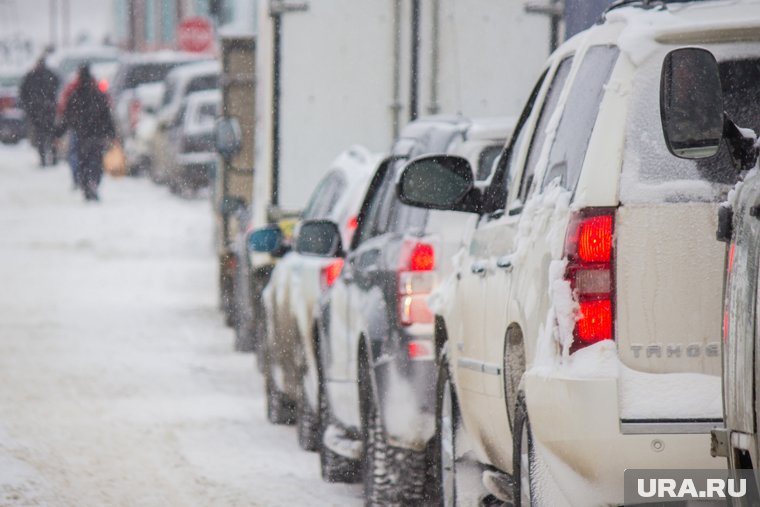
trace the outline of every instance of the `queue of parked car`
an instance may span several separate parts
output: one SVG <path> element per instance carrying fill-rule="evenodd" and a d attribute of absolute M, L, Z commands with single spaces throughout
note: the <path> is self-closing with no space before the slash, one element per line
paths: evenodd
<path fill-rule="evenodd" d="M 489 505 L 623 505 L 626 469 L 752 469 L 760 457 L 756 434 L 755 357 L 758 192 L 754 171 L 742 186 L 743 172 L 757 165 L 758 149 L 752 127 L 758 126 L 760 79 L 760 3 L 744 1 L 616 2 L 600 23 L 567 41 L 549 57 L 519 118 L 470 119 L 459 116 L 432 116 L 409 123 L 385 155 L 354 146 L 339 156 L 318 185 L 292 233 L 275 224 L 241 233 L 250 256 L 268 254 L 279 259 L 265 288 L 245 284 L 246 298 L 236 298 L 235 315 L 246 315 L 245 328 L 265 378 L 267 416 L 272 423 L 295 423 L 301 448 L 319 452 L 322 478 L 331 482 L 362 482 L 367 505 L 461 504 L 474 470 L 488 495 L 479 500 Z"/>

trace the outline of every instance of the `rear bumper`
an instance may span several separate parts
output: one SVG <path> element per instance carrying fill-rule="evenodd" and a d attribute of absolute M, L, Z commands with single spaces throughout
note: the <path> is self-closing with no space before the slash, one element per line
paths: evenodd
<path fill-rule="evenodd" d="M 573 501 L 578 497 L 583 502 L 618 505 L 623 505 L 624 470 L 637 468 L 658 469 L 721 469 L 726 467 L 726 460 L 711 457 L 709 428 L 683 425 L 679 428 L 663 423 L 651 427 L 648 433 L 645 425 L 621 423 L 619 415 L 617 378 L 569 378 L 545 376 L 527 372 L 525 378 L 526 401 L 533 435 L 556 484 L 568 500 Z M 702 433 L 686 433 L 695 430 Z"/>

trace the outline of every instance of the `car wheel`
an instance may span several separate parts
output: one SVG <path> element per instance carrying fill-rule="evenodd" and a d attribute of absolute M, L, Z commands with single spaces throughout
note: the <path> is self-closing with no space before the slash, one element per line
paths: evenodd
<path fill-rule="evenodd" d="M 320 380 L 319 394 L 318 398 L 320 427 L 319 434 L 319 444 L 320 466 L 322 479 L 327 482 L 334 483 L 353 483 L 358 482 L 360 475 L 360 463 L 356 460 L 351 459 L 341 455 L 331 450 L 324 442 L 325 433 L 332 419 L 330 414 L 330 410 L 323 384 Z"/>
<path fill-rule="evenodd" d="M 312 452 L 319 450 L 320 423 L 318 411 L 315 410 L 310 406 L 305 394 L 305 386 L 303 385 L 307 377 L 303 374 L 301 380 L 301 385 L 297 402 L 297 428 L 298 442 L 301 449 Z"/>
<path fill-rule="evenodd" d="M 513 427 L 513 488 L 514 507 L 532 507 L 536 505 L 534 493 L 536 489 L 534 482 L 536 463 L 536 454 L 524 397 L 523 393 L 519 393 L 515 409 L 515 421 Z"/>
<path fill-rule="evenodd" d="M 384 432 L 376 406 L 369 379 L 368 365 L 365 358 L 360 368 L 360 398 L 364 406 L 362 411 L 363 415 L 362 433 L 363 453 L 363 461 L 362 465 L 365 505 L 370 506 L 376 506 L 386 505 L 392 501 L 389 497 L 390 483 L 387 458 L 387 447 L 384 436 Z"/>
<path fill-rule="evenodd" d="M 266 411 L 268 420 L 273 424 L 279 424 L 290 425 L 295 423 L 295 408 L 293 402 L 282 393 L 277 390 L 276 386 L 271 373 L 271 365 L 268 354 L 265 354 L 265 359 L 268 363 L 264 366 L 265 370 Z"/>
<path fill-rule="evenodd" d="M 458 448 L 457 443 L 457 432 L 461 425 L 461 420 L 447 365 L 445 358 L 442 358 L 439 370 L 437 393 L 437 405 L 436 432 L 433 445 L 433 457 L 435 461 L 436 495 L 441 506 L 448 507 L 453 507 L 457 505 L 457 470 L 456 456 Z"/>
<path fill-rule="evenodd" d="M 253 300 L 251 297 L 251 287 L 252 281 L 249 276 L 249 270 L 241 267 L 238 271 L 239 282 L 236 285 L 237 309 L 237 317 L 234 323 L 235 338 L 234 343 L 234 350 L 240 352 L 255 352 L 257 343 L 254 334 Z M 247 259 L 243 259 L 242 262 L 247 262 Z"/>

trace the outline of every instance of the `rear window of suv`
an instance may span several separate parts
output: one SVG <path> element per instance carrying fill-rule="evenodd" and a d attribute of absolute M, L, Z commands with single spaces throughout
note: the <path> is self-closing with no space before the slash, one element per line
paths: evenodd
<path fill-rule="evenodd" d="M 660 122 L 659 95 L 660 70 L 664 57 L 673 47 L 663 47 L 639 68 L 631 86 L 632 95 L 626 132 L 626 140 L 620 196 L 621 203 L 654 202 L 716 202 L 724 199 L 726 193 L 738 180 L 738 173 L 734 171 L 724 142 L 721 146 L 718 155 L 709 159 L 695 161 L 676 158 L 667 151 Z M 704 46 L 715 54 L 719 62 L 726 112 L 739 126 L 757 129 L 760 125 L 760 60 L 754 55 L 760 54 L 760 43 L 738 43 Z"/>
<path fill-rule="evenodd" d="M 593 46 L 588 49 L 570 89 L 565 108 L 557 128 L 555 138 L 550 150 L 547 169 L 542 188 L 552 181 L 558 178 L 561 186 L 569 190 L 574 190 L 578 181 L 588 145 L 604 93 L 604 89 L 619 54 L 618 48 L 614 46 Z"/>

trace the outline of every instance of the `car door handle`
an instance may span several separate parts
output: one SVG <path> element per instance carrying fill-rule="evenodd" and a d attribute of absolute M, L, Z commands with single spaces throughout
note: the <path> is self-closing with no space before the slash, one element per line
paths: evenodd
<path fill-rule="evenodd" d="M 512 259 L 510 255 L 506 255 L 497 259 L 496 263 L 497 267 L 498 267 L 507 271 L 507 272 L 511 271 L 513 266 L 512 261 Z"/>
<path fill-rule="evenodd" d="M 485 276 L 487 272 L 487 263 L 484 261 L 475 261 L 471 266 L 471 273 L 481 276 Z"/>

